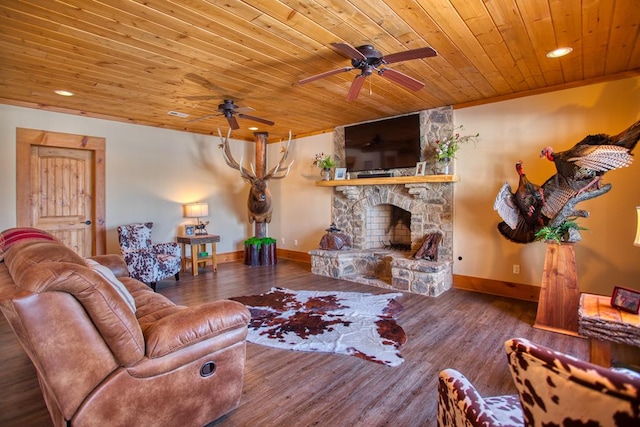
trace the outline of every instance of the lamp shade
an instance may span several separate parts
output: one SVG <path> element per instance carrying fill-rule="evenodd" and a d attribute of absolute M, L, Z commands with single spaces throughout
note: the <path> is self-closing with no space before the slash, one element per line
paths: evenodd
<path fill-rule="evenodd" d="M 636 234 L 634 242 L 635 247 L 636 246 L 640 246 L 640 206 L 638 206 L 636 207 L 637 215 L 637 227 Z"/>
<path fill-rule="evenodd" d="M 199 202 L 195 203 L 184 204 L 184 218 L 196 218 L 205 217 L 209 215 L 209 210 L 208 203 Z"/>

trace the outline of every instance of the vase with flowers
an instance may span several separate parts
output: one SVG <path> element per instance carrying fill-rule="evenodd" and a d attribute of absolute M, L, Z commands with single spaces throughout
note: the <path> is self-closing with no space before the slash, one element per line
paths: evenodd
<path fill-rule="evenodd" d="M 336 162 L 332 159 L 330 155 L 326 155 L 323 153 L 317 153 L 313 162 L 313 165 L 321 169 L 321 175 L 323 180 L 330 180 L 331 176 L 331 168 L 336 167 Z"/>
<path fill-rule="evenodd" d="M 452 165 L 452 159 L 455 158 L 455 153 L 460 149 L 462 144 L 470 142 L 474 142 L 474 145 L 479 139 L 479 134 L 461 136 L 460 132 L 463 130 L 463 125 L 454 128 L 452 135 L 440 140 L 436 140 L 436 148 L 435 152 L 436 164 L 434 172 L 437 174 L 453 174 Z"/>

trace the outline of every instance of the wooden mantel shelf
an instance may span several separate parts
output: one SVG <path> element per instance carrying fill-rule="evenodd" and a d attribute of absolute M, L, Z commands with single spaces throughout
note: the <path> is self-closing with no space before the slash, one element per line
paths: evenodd
<path fill-rule="evenodd" d="M 405 176 L 391 177 L 371 178 L 340 180 L 323 180 L 315 182 L 316 186 L 332 187 L 343 186 L 385 185 L 405 184 L 418 183 L 439 183 L 458 182 L 461 178 L 457 175 L 426 175 L 424 176 Z"/>

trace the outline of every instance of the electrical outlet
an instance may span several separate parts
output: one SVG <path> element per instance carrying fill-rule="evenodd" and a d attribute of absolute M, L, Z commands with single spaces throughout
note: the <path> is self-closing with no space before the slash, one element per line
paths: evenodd
<path fill-rule="evenodd" d="M 516 264 L 513 264 L 513 274 L 520 274 L 520 265 Z"/>
<path fill-rule="evenodd" d="M 284 245 L 285 243 L 285 239 L 283 236 L 281 239 L 281 244 Z"/>
<path fill-rule="evenodd" d="M 294 246 L 298 246 L 298 240 L 294 240 Z"/>

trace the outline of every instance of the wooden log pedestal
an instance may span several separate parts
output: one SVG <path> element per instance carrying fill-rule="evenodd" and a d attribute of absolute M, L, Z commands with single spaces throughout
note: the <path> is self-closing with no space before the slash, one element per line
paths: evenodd
<path fill-rule="evenodd" d="M 258 246 L 254 244 L 245 244 L 244 264 L 251 266 L 268 266 L 277 264 L 276 247 L 276 243 L 263 243 Z"/>
<path fill-rule="evenodd" d="M 578 314 L 580 294 L 578 286 L 574 244 L 570 243 L 562 243 L 548 242 L 547 246 L 540 295 L 534 328 L 542 329 L 574 336 L 578 336 Z"/>

